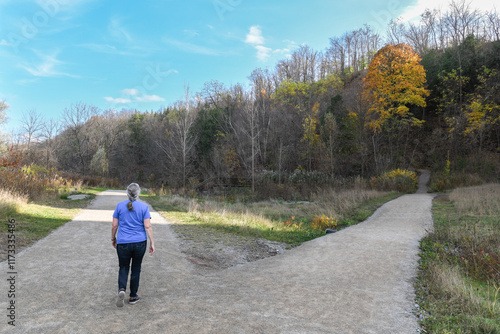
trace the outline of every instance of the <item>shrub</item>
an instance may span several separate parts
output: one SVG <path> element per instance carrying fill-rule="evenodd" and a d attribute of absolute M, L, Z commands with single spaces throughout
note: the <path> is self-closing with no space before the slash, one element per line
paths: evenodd
<path fill-rule="evenodd" d="M 9 191 L 10 192 L 23 196 L 27 196 L 31 199 L 36 199 L 43 195 L 47 188 L 59 178 L 57 174 L 54 170 L 50 170 L 33 164 L 32 165 L 19 168 L 4 168 L 0 170 L 0 187 Z"/>
<path fill-rule="evenodd" d="M 418 184 L 418 179 L 416 173 L 414 172 L 402 169 L 396 169 L 385 173 L 378 177 L 375 177 L 370 180 L 370 185 L 375 189 L 387 191 L 396 191 L 401 192 L 408 193 L 416 191 Z"/>
<path fill-rule="evenodd" d="M 461 172 L 452 172 L 448 174 L 446 173 L 432 173 L 431 178 L 429 189 L 435 192 L 440 192 L 461 187 L 475 186 L 483 184 L 483 180 L 479 175 Z"/>
<path fill-rule="evenodd" d="M 0 167 L 0 187 L 12 193 L 27 197 L 31 200 L 35 200 L 43 198 L 49 193 L 56 194 L 62 192 L 70 193 L 73 190 L 79 190 L 82 184 L 82 180 L 74 180 L 63 177 L 61 173 L 52 168 L 50 169 L 34 164 L 20 168 L 12 167 Z"/>
<path fill-rule="evenodd" d="M 116 178 L 112 178 L 97 176 L 86 175 L 84 176 L 76 173 L 66 172 L 66 171 L 61 173 L 62 177 L 68 182 L 72 183 L 75 188 L 75 190 L 79 190 L 82 186 L 96 187 L 117 188 L 123 188 L 123 185 Z"/>
<path fill-rule="evenodd" d="M 320 216 L 315 216 L 315 217 L 311 224 L 311 228 L 317 230 L 324 230 L 328 228 L 335 229 L 337 226 L 338 221 L 334 218 L 323 215 Z"/>

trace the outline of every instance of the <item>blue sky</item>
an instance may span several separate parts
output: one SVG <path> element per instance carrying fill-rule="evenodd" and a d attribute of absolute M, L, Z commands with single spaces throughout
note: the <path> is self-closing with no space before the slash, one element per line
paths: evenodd
<path fill-rule="evenodd" d="M 218 80 L 227 86 L 238 83 L 248 86 L 248 77 L 255 68 L 273 68 L 278 60 L 284 58 L 301 44 L 307 44 L 315 50 L 325 50 L 331 38 L 368 24 L 384 33 L 390 19 L 403 15 L 408 19 L 422 13 L 425 8 L 439 5 L 440 1 L 418 0 L 393 0 L 385 1 L 353 0 L 347 1 L 317 0 L 304 1 L 242 0 L 195 0 L 191 1 L 149 0 L 138 1 L 80 0 L 0 0 L 0 98 L 10 106 L 6 113 L 9 119 L 5 130 L 12 131 L 19 127 L 22 114 L 34 109 L 46 119 L 61 120 L 63 110 L 78 102 L 94 105 L 102 109 L 135 108 L 142 111 L 159 109 L 183 98 L 185 85 L 189 85 L 192 93 L 201 91 L 204 83 L 213 80 Z M 440 5 L 446 9 L 448 1 L 442 1 Z"/>

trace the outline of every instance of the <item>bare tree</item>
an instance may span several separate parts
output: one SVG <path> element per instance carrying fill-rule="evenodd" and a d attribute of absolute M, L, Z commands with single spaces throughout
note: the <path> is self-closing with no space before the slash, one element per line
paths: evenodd
<path fill-rule="evenodd" d="M 249 96 L 245 96 L 244 100 L 238 109 L 238 116 L 231 120 L 230 124 L 237 141 L 238 154 L 239 154 L 244 165 L 251 177 L 251 188 L 253 193 L 255 190 L 255 181 L 256 159 L 258 152 L 259 122 L 258 124 L 258 108 L 255 100 Z"/>
<path fill-rule="evenodd" d="M 216 80 L 212 80 L 205 83 L 202 92 L 202 96 L 206 104 L 210 107 L 218 108 L 221 105 L 224 93 L 226 90 L 223 84 Z"/>
<path fill-rule="evenodd" d="M 478 30 L 481 19 L 481 14 L 477 9 L 473 10 L 471 8 L 471 3 L 468 3 L 464 0 L 459 0 L 450 2 L 450 10 L 443 19 L 449 35 L 450 35 L 454 44 L 458 45 L 464 41 L 466 37 L 473 34 L 479 36 Z"/>
<path fill-rule="evenodd" d="M 330 45 L 326 52 L 325 56 L 332 67 L 333 71 L 343 76 L 348 72 L 355 72 L 367 68 L 373 56 L 380 46 L 380 36 L 372 30 L 370 26 L 366 25 L 362 28 L 348 32 L 347 32 L 340 37 L 330 38 Z"/>
<path fill-rule="evenodd" d="M 45 155 L 45 166 L 48 168 L 53 167 L 55 164 L 54 159 L 55 161 L 54 152 L 54 138 L 59 134 L 61 123 L 52 119 L 43 123 L 43 127 L 41 131 L 41 137 L 44 141 Z"/>
<path fill-rule="evenodd" d="M 274 91 L 273 81 L 271 75 L 268 70 L 257 69 L 254 70 L 249 78 L 252 82 L 253 99 L 255 100 L 255 106 L 258 110 L 258 126 L 259 130 L 258 135 L 258 145 L 260 149 L 258 151 L 261 157 L 262 162 L 266 164 L 268 156 L 267 153 L 270 146 L 270 142 L 274 124 L 272 114 L 271 116 L 273 102 L 271 98 Z"/>
<path fill-rule="evenodd" d="M 155 140 L 156 145 L 164 152 L 173 164 L 180 165 L 182 182 L 183 187 L 186 187 L 186 183 L 189 172 L 192 169 L 191 162 L 194 146 L 196 142 L 196 138 L 192 130 L 196 119 L 196 109 L 192 108 L 192 102 L 190 98 L 189 86 L 185 86 L 185 100 L 177 103 L 169 115 L 170 128 L 166 129 L 164 138 Z"/>
<path fill-rule="evenodd" d="M 392 20 L 390 21 L 389 26 L 386 33 L 387 37 L 387 43 L 395 45 L 406 42 L 404 38 L 406 34 L 406 28 L 404 24 L 399 17 L 398 19 Z"/>
<path fill-rule="evenodd" d="M 291 54 L 290 58 L 279 61 L 276 67 L 275 74 L 277 78 L 275 85 L 278 86 L 282 81 L 289 80 L 297 82 L 315 82 L 318 78 L 317 74 L 320 61 L 320 54 L 316 51 L 306 45 L 303 45 Z"/>
<path fill-rule="evenodd" d="M 326 159 L 330 175 L 334 176 L 335 166 L 335 152 L 337 144 L 336 139 L 338 129 L 336 121 L 332 113 L 325 114 L 324 124 L 321 129 L 321 135 L 325 147 L 326 155 Z"/>
<path fill-rule="evenodd" d="M 432 48 L 438 50 L 443 50 L 445 47 L 445 40 L 444 27 L 442 23 L 440 11 L 436 10 L 432 10 L 426 9 L 421 16 L 421 30 L 428 35 L 426 38 L 427 39 L 429 48 Z"/>
<path fill-rule="evenodd" d="M 69 142 L 64 143 L 69 159 L 73 154 L 77 157 L 80 166 L 80 170 L 83 175 L 86 175 L 91 159 L 97 148 L 90 144 L 96 139 L 92 134 L 92 131 L 98 120 L 99 110 L 97 107 L 80 103 L 72 105 L 69 109 L 65 108 L 63 115 L 63 123 L 65 127 L 64 133 L 68 136 Z"/>
<path fill-rule="evenodd" d="M 291 60 L 296 73 L 297 73 L 297 81 L 302 82 L 313 82 L 317 80 L 316 74 L 317 60 L 318 56 L 318 52 L 312 49 L 308 45 L 303 45 L 296 50 L 296 51 L 292 53 Z"/>
<path fill-rule="evenodd" d="M 37 113 L 35 109 L 31 109 L 22 114 L 21 125 L 22 130 L 25 132 L 27 143 L 27 148 L 30 149 L 30 144 L 34 139 L 35 141 L 43 128 L 43 118 L 41 114 Z"/>
<path fill-rule="evenodd" d="M 490 27 L 488 31 L 489 40 L 500 40 L 500 18 L 496 10 L 492 10 L 486 14 L 487 16 L 487 22 L 489 27 Z"/>
<path fill-rule="evenodd" d="M 428 29 L 425 25 L 418 25 L 410 22 L 407 30 L 405 35 L 409 45 L 419 54 L 424 54 L 429 48 L 429 39 L 430 35 Z"/>
<path fill-rule="evenodd" d="M 93 122 L 92 137 L 93 135 L 93 145 L 98 148 L 92 159 L 94 166 L 98 165 L 99 175 L 107 175 L 109 172 L 109 161 L 112 150 L 118 138 L 125 130 L 125 124 L 120 118 L 115 109 L 109 109 L 104 111 L 101 115 L 95 118 L 95 122 Z"/>

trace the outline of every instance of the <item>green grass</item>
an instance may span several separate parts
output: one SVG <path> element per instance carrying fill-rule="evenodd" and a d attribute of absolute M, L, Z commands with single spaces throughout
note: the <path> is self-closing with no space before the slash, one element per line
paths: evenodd
<path fill-rule="evenodd" d="M 386 202 L 398 196 L 398 194 L 363 190 L 354 190 L 340 194 L 336 193 L 319 194 L 312 202 L 288 202 L 281 200 L 274 200 L 250 202 L 241 202 L 233 199 L 227 202 L 219 198 L 203 198 L 193 199 L 177 196 L 141 196 L 148 201 L 166 218 L 180 225 L 196 225 L 208 228 L 222 230 L 226 232 L 274 241 L 283 242 L 296 246 L 304 242 L 325 235 L 324 231 L 311 228 L 311 224 L 315 218 L 323 215 L 337 222 L 338 229 L 361 222 L 367 218 L 380 206 Z"/>
<path fill-rule="evenodd" d="M 366 201 L 362 202 L 351 211 L 345 215 L 345 217 L 339 222 L 338 227 L 354 225 L 364 221 L 370 217 L 376 210 L 384 204 L 400 196 L 402 194 L 394 192 Z"/>
<path fill-rule="evenodd" d="M 500 333 L 500 226 L 498 217 L 500 216 L 500 185 L 487 185 L 483 186 L 457 189 L 446 195 L 439 195 L 433 202 L 433 214 L 435 231 L 421 241 L 421 257 L 417 287 L 418 300 L 427 315 L 422 324 L 427 333 Z"/>
<path fill-rule="evenodd" d="M 324 232 L 318 231 L 300 229 L 299 227 L 285 227 L 282 222 L 250 213 L 243 213 L 231 212 L 230 210 L 224 211 L 201 212 L 197 211 L 191 211 L 186 207 L 182 207 L 162 202 L 161 198 L 155 197 L 148 197 L 147 199 L 153 206 L 158 211 L 166 218 L 179 225 L 194 225 L 206 228 L 220 230 L 230 233 L 288 243 L 292 245 L 298 245 L 303 242 L 313 239 L 324 234 Z"/>

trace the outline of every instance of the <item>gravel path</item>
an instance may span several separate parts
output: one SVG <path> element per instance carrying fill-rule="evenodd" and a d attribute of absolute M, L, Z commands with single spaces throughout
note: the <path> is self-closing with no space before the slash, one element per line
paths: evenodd
<path fill-rule="evenodd" d="M 97 196 L 91 205 L 74 219 L 16 256 L 15 299 L 15 327 L 9 325 L 7 293 L 10 287 L 7 262 L 0 263 L 0 307 L 2 311 L 0 333 L 138 333 L 405 333 L 417 333 L 418 327 L 417 318 L 413 315 L 414 297 L 413 286 L 418 258 L 418 242 L 432 226 L 431 205 L 433 196 L 425 193 L 405 195 L 384 205 L 371 218 L 360 224 L 306 243 L 280 255 L 218 271 L 208 271 L 201 276 L 193 263 L 182 253 L 168 223 L 157 212 L 151 212 L 157 251 L 154 256 L 145 255 L 139 293 L 143 299 L 136 305 L 115 306 L 118 265 L 116 253 L 109 240 L 112 212 L 117 202 L 126 198 L 124 191 L 105 191 Z"/>

